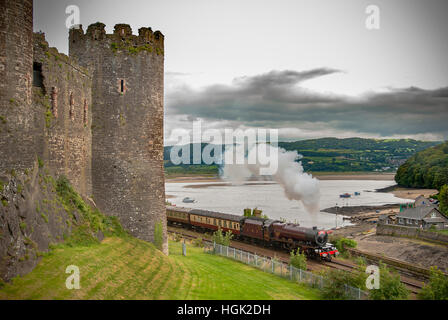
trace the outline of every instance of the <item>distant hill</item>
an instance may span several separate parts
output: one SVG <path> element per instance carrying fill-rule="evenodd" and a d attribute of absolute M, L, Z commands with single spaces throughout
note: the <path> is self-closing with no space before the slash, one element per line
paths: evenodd
<path fill-rule="evenodd" d="M 306 140 L 291 142 L 280 142 L 278 146 L 290 151 L 295 150 L 304 157 L 301 160 L 305 170 L 313 172 L 395 172 L 399 166 L 415 153 L 436 145 L 441 142 L 434 142 L 420 141 L 409 139 L 374 139 L 352 138 L 345 139 L 329 138 Z M 203 163 L 196 165 L 181 165 L 177 166 L 170 162 L 170 152 L 172 147 L 168 146 L 164 149 L 165 170 L 167 174 L 183 174 L 187 173 L 196 174 L 217 174 L 219 169 L 216 165 L 209 166 Z M 193 155 L 192 150 L 194 145 L 190 144 L 190 159 L 192 164 Z M 207 144 L 201 144 L 202 151 Z"/>
<path fill-rule="evenodd" d="M 448 141 L 444 143 L 419 152 L 406 161 L 402 166 L 400 166 L 395 177 L 396 182 L 401 186 L 412 187 L 434 188 L 439 189 L 443 185 L 448 183 Z"/>

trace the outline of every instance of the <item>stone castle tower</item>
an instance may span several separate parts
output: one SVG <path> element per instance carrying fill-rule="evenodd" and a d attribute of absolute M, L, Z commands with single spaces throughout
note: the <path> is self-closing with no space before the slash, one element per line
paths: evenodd
<path fill-rule="evenodd" d="M 132 34 L 131 26 L 124 24 L 116 25 L 113 34 L 106 34 L 104 24 L 98 23 L 89 26 L 85 35 L 81 26 L 70 30 L 69 45 L 70 57 L 76 58 L 81 65 L 91 70 L 93 79 L 92 92 L 92 181 L 94 201 L 107 214 L 118 216 L 123 225 L 135 236 L 148 241 L 157 241 L 155 234 L 162 234 L 164 246 L 163 251 L 167 253 L 163 153 L 163 118 L 164 114 L 163 101 L 164 71 L 164 36 L 158 31 L 153 33 L 151 28 L 140 28 L 138 36 Z"/>
<path fill-rule="evenodd" d="M 0 0 L 0 136 L 0 169 L 8 170 L 12 168 L 21 169 L 31 167 L 35 156 L 27 151 L 34 147 L 32 118 L 29 112 L 32 100 L 33 50 L 33 0 L 16 1 Z M 22 155 L 17 158 L 17 154 Z"/>
<path fill-rule="evenodd" d="M 0 0 L 0 176 L 15 170 L 30 169 L 42 160 L 54 175 L 66 175 L 78 191 L 89 198 L 92 194 L 96 204 L 105 214 L 117 216 L 125 228 L 133 235 L 143 240 L 161 243 L 163 251 L 167 253 L 166 219 L 163 162 L 163 118 L 164 36 L 158 31 L 154 32 L 149 28 L 141 28 L 138 35 L 133 35 L 129 25 L 116 25 L 114 34 L 106 34 L 104 24 L 98 23 L 89 26 L 86 33 L 81 28 L 69 30 L 69 57 L 48 46 L 43 34 L 33 34 L 33 0 Z"/>

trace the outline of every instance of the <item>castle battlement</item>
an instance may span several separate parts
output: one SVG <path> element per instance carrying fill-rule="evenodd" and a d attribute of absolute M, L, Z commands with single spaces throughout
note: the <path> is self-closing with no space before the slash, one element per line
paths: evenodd
<path fill-rule="evenodd" d="M 138 30 L 138 35 L 134 35 L 129 24 L 116 24 L 114 27 L 114 32 L 111 34 L 107 34 L 105 28 L 105 24 L 98 22 L 88 26 L 87 31 L 84 33 L 82 25 L 79 25 L 70 29 L 69 38 L 71 51 L 86 50 L 87 47 L 94 46 L 95 44 L 102 45 L 106 42 L 106 44 L 114 53 L 121 52 L 132 54 L 137 54 L 141 52 L 146 52 L 155 53 L 158 55 L 163 55 L 164 51 L 164 35 L 159 31 L 153 32 L 150 27 L 143 27 Z"/>

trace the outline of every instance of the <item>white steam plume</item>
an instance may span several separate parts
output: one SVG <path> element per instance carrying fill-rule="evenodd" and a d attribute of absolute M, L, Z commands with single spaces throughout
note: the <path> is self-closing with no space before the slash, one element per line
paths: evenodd
<path fill-rule="evenodd" d="M 306 209 L 310 213 L 315 213 L 319 211 L 319 204 L 320 194 L 319 181 L 311 175 L 305 172 L 301 163 L 295 161 L 302 157 L 295 151 L 288 151 L 268 145 L 268 154 L 278 154 L 278 158 L 270 161 L 278 160 L 278 168 L 271 178 L 283 187 L 286 197 L 290 200 L 296 200 L 301 201 Z M 257 153 L 257 147 L 253 146 L 250 150 L 245 160 L 250 159 L 257 159 L 255 164 L 239 164 L 225 164 L 222 170 L 222 178 L 234 182 L 241 183 L 251 177 L 262 179 L 259 173 L 261 168 L 264 167 L 252 153 Z M 229 150 L 228 152 L 233 152 L 233 150 Z"/>

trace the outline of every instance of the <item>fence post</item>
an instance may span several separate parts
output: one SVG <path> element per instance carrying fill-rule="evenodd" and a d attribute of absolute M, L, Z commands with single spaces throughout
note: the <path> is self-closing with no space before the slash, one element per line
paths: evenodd
<path fill-rule="evenodd" d="M 358 300 L 361 300 L 361 291 L 359 287 L 358 290 Z"/>
<path fill-rule="evenodd" d="M 229 247 L 227 245 L 226 247 L 226 255 L 228 258 L 229 254 L 228 256 L 228 251 Z"/>
<path fill-rule="evenodd" d="M 259 267 L 258 266 L 258 261 L 256 253 L 255 255 L 255 266 Z"/>
<path fill-rule="evenodd" d="M 236 261 L 236 249 L 234 247 L 234 258 Z"/>
<path fill-rule="evenodd" d="M 289 270 L 290 268 L 290 279 L 292 282 L 293 276 L 293 272 L 292 274 L 293 271 L 292 266 L 291 264 Z"/>
<path fill-rule="evenodd" d="M 302 282 L 302 269 L 299 269 L 299 282 Z"/>

